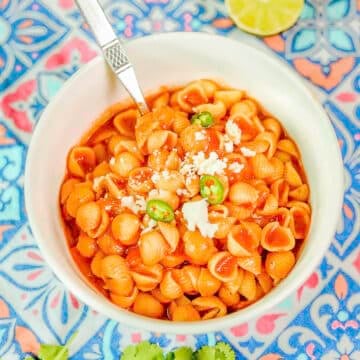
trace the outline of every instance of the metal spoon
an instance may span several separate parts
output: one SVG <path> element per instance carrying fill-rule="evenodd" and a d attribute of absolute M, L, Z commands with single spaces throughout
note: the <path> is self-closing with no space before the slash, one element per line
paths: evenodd
<path fill-rule="evenodd" d="M 149 109 L 146 103 L 144 96 L 138 83 L 134 69 L 126 54 L 126 52 L 122 44 L 116 35 L 101 6 L 97 0 L 76 0 L 78 6 L 91 29 L 95 37 L 98 44 L 102 50 L 104 57 L 111 68 L 131 96 L 142 114 L 148 113 Z"/>

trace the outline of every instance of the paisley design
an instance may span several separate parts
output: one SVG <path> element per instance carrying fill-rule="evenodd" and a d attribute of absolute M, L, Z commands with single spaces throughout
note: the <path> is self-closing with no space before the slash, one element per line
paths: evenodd
<path fill-rule="evenodd" d="M 185 345 L 195 348 L 221 341 L 231 343 L 239 360 L 322 359 L 360 360 L 360 289 L 358 280 L 360 273 L 360 119 L 359 30 L 360 2 L 353 0 L 306 0 L 301 17 L 295 26 L 284 33 L 263 40 L 249 39 L 259 46 L 266 46 L 314 85 L 334 127 L 343 156 L 345 184 L 343 212 L 330 248 L 318 267 L 299 289 L 278 305 L 248 322 L 241 322 L 224 331 L 193 336 L 186 334 L 173 335 L 154 333 L 128 328 L 98 314 L 83 304 L 59 282 L 45 263 L 28 226 L 23 202 L 23 177 L 27 147 L 33 130 L 44 108 L 70 76 L 99 53 L 98 49 L 73 0 L 0 0 L 0 357 L 5 360 L 21 360 L 27 352 L 38 352 L 39 342 L 64 344 L 74 332 L 79 331 L 75 341 L 71 346 L 71 360 L 118 360 L 125 346 L 145 340 L 157 343 L 166 350 Z M 157 32 L 174 31 L 204 31 L 216 33 L 243 41 L 248 38 L 236 28 L 228 16 L 223 0 L 126 0 L 122 1 L 107 0 L 101 1 L 118 35 L 124 40 Z"/>

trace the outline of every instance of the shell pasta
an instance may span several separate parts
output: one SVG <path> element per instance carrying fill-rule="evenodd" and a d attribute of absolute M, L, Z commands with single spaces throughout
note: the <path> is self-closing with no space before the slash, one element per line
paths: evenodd
<path fill-rule="evenodd" d="M 302 163 L 300 151 L 277 119 L 269 115 L 256 100 L 248 96 L 245 91 L 224 87 L 211 80 L 201 79 L 175 89 L 161 88 L 159 92 L 147 98 L 151 111 L 143 116 L 133 106 L 117 104 L 107 109 L 78 145 L 74 146 L 68 153 L 66 174 L 59 192 L 59 204 L 71 255 L 79 269 L 92 285 L 117 306 L 144 316 L 175 321 L 193 321 L 217 318 L 248 306 L 268 293 L 291 272 L 307 237 L 311 221 L 310 191 Z"/>

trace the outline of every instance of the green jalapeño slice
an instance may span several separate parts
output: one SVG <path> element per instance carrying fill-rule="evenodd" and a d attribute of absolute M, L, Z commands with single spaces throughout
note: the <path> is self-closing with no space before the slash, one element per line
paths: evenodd
<path fill-rule="evenodd" d="M 207 111 L 203 111 L 192 116 L 191 123 L 199 125 L 205 128 L 207 128 L 213 125 L 214 124 L 214 120 L 212 115 L 211 113 Z"/>
<path fill-rule="evenodd" d="M 222 203 L 224 199 L 224 187 L 223 185 L 217 177 L 209 175 L 203 175 L 200 179 L 200 192 L 202 197 L 207 199 L 209 203 L 214 205 Z"/>
<path fill-rule="evenodd" d="M 162 200 L 154 199 L 148 201 L 146 207 L 146 211 L 150 218 L 157 221 L 166 222 L 171 222 L 174 218 L 174 212 L 170 205 L 166 202 Z"/>

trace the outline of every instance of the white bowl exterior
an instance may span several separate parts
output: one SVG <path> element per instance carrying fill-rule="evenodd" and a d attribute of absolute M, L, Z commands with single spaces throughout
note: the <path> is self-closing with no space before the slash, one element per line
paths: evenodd
<path fill-rule="evenodd" d="M 33 233 L 47 262 L 65 285 L 84 302 L 105 315 L 127 325 L 161 332 L 183 334 L 207 332 L 233 326 L 258 315 L 281 301 L 305 281 L 326 251 L 333 236 L 341 207 L 343 194 L 343 171 L 341 157 L 334 132 L 324 111 L 303 84 L 300 78 L 279 61 L 245 44 L 216 36 L 197 33 L 171 33 L 137 39 L 127 44 L 127 51 L 136 69 L 139 80 L 145 92 L 155 90 L 162 85 L 180 85 L 198 78 L 220 79 L 227 84 L 236 88 L 246 89 L 249 94 L 257 99 L 273 114 L 278 118 L 299 146 L 310 185 L 312 208 L 312 225 L 304 251 L 290 275 L 269 294 L 249 307 L 219 319 L 189 323 L 177 323 L 146 318 L 120 309 L 88 286 L 74 265 L 70 256 L 59 217 L 58 204 L 58 194 L 65 170 L 67 152 L 90 127 L 92 122 L 111 104 L 127 98 L 127 94 L 105 64 L 102 58 L 97 58 L 84 67 L 67 82 L 45 110 L 33 136 L 27 159 L 25 186 L 26 207 Z"/>

